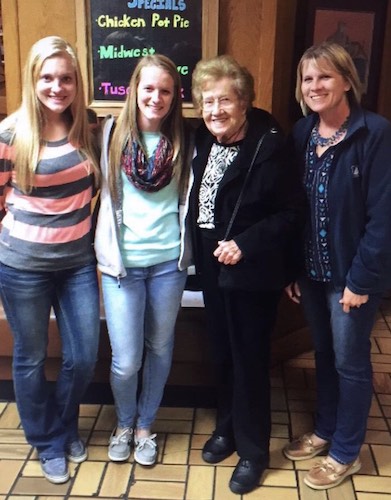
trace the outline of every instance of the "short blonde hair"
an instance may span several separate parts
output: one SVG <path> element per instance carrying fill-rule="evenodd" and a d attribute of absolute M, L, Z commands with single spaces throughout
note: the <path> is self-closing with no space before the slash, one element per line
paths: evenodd
<path fill-rule="evenodd" d="M 248 70 L 244 67 L 240 66 L 238 62 L 232 57 L 228 55 L 222 55 L 206 60 L 202 60 L 197 63 L 192 75 L 192 92 L 194 105 L 200 111 L 202 107 L 202 93 L 208 83 L 226 78 L 231 79 L 233 88 L 239 99 L 243 101 L 246 105 L 247 109 L 251 108 L 253 102 L 255 98 L 254 83 L 254 79 Z"/>
<path fill-rule="evenodd" d="M 350 105 L 359 105 L 362 94 L 362 86 L 356 68 L 352 59 L 348 52 L 340 45 L 332 42 L 324 42 L 320 44 L 312 46 L 305 51 L 300 60 L 297 67 L 297 73 L 295 95 L 297 101 L 300 105 L 304 115 L 308 115 L 311 111 L 305 103 L 301 89 L 302 83 L 302 74 L 304 62 L 311 60 L 321 67 L 325 64 L 329 65 L 349 83 L 351 88 L 347 92 L 347 97 Z"/>

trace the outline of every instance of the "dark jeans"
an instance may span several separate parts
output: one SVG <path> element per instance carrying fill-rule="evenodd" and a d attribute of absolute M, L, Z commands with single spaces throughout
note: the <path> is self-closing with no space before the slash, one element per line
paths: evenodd
<path fill-rule="evenodd" d="M 202 278 L 208 331 L 211 342 L 212 358 L 216 370 L 218 398 L 217 419 L 215 434 L 234 437 L 237 452 L 240 457 L 266 463 L 269 459 L 269 447 L 271 426 L 270 405 L 270 337 L 274 324 L 281 291 L 260 292 L 237 290 L 229 291 L 220 289 L 217 282 L 220 265 L 212 254 L 217 245 L 216 241 L 203 238 L 203 255 Z"/>
<path fill-rule="evenodd" d="M 79 404 L 92 378 L 97 356 L 99 337 L 99 298 L 96 268 L 95 264 L 73 269 L 55 272 L 36 272 L 22 271 L 0 264 L 0 293 L 6 315 L 12 331 L 14 343 L 13 372 L 14 385 L 17 405 L 23 428 L 28 442 L 37 449 L 39 456 L 43 458 L 64 457 L 66 443 L 78 438 L 78 426 Z M 62 343 L 62 364 L 54 393 L 50 392 L 45 376 L 45 363 L 48 338 L 48 324 L 52 306 L 56 316 Z"/>
<path fill-rule="evenodd" d="M 315 349 L 317 392 L 317 407 L 315 431 L 316 435 L 331 442 L 329 454 L 337 461 L 346 464 L 354 461 L 358 456 L 365 437 L 367 421 L 372 399 L 372 370 L 370 354 L 371 349 L 370 336 L 382 294 L 370 295 L 368 302 L 359 308 L 352 308 L 349 313 L 343 312 L 342 306 L 339 302 L 343 293 L 335 290 L 331 284 L 317 282 L 307 279 L 299 280 L 301 292 L 301 301 L 310 327 Z"/>

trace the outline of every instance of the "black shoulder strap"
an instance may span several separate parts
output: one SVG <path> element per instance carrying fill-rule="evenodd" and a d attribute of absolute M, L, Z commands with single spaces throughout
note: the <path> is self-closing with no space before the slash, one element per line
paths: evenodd
<path fill-rule="evenodd" d="M 263 134 L 258 142 L 249 167 L 246 173 L 246 177 L 245 178 L 240 192 L 233 211 L 231 218 L 229 222 L 224 236 L 224 241 L 228 238 L 239 209 L 243 198 L 244 192 L 249 181 L 251 172 L 255 163 L 257 157 L 264 141 L 266 136 L 270 133 L 272 134 L 277 133 L 277 128 L 271 128 Z"/>

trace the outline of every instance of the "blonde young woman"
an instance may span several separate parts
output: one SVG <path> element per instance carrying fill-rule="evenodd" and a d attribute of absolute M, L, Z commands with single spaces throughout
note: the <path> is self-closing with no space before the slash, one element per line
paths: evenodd
<path fill-rule="evenodd" d="M 98 177 L 97 163 L 88 124 L 79 65 L 72 47 L 61 38 L 53 36 L 42 39 L 34 44 L 27 58 L 24 75 L 22 102 L 20 108 L 1 124 L 0 139 L 0 199 L 2 214 L 0 241 L 0 294 L 14 339 L 13 375 L 16 401 L 27 441 L 37 449 L 44 476 L 53 483 L 64 483 L 69 477 L 67 460 L 79 463 L 87 459 L 87 450 L 78 433 L 79 403 L 92 377 L 97 353 L 99 333 L 99 301 L 95 259 L 92 245 L 91 202 Z M 51 307 L 55 313 L 62 343 L 62 363 L 54 391 L 50 391 L 45 378 L 44 369 L 48 337 L 48 324 Z"/>
<path fill-rule="evenodd" d="M 141 59 L 134 71 L 129 86 L 129 93 L 116 124 L 111 116 L 106 121 L 103 132 L 102 172 L 103 181 L 95 244 L 99 268 L 102 272 L 102 286 L 108 329 L 112 350 L 111 383 L 115 401 L 118 422 L 110 439 L 108 455 L 112 461 L 123 461 L 129 458 L 133 441 L 135 448 L 134 459 L 143 466 L 156 463 L 157 453 L 156 435 L 151 430 L 160 404 L 171 365 L 174 337 L 174 327 L 186 278 L 186 268 L 189 264 L 189 251 L 184 232 L 184 210 L 191 152 L 188 133 L 184 131 L 181 106 L 181 87 L 179 75 L 173 62 L 165 56 L 155 55 Z M 137 398 L 138 377 L 142 378 L 140 394 Z"/>

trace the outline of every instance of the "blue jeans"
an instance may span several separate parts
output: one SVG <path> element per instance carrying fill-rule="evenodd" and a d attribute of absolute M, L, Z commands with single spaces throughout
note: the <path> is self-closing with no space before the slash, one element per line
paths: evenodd
<path fill-rule="evenodd" d="M 136 423 L 138 428 L 149 429 L 154 421 L 163 396 L 164 389 L 171 366 L 174 341 L 174 332 L 176 320 L 186 279 L 186 271 L 178 271 L 177 259 L 153 266 L 141 268 L 126 268 L 127 276 L 121 280 L 119 286 L 116 278 L 102 274 L 102 286 L 106 317 L 112 352 L 111 381 L 119 427 L 131 427 Z M 144 355 L 141 392 L 137 403 L 138 374 L 142 366 Z"/>
<path fill-rule="evenodd" d="M 80 401 L 92 378 L 97 356 L 99 337 L 99 295 L 95 264 L 77 268 L 54 272 L 32 272 L 19 270 L 0 264 L 0 293 L 4 308 L 13 336 L 14 343 L 13 370 L 14 387 L 18 410 L 27 441 L 36 448 L 41 458 L 55 458 L 64 456 L 67 443 L 78 438 L 78 418 Z M 45 376 L 44 369 L 48 339 L 48 326 L 51 307 L 54 309 L 62 342 L 62 364 L 54 391 L 50 391 Z"/>
<path fill-rule="evenodd" d="M 370 357 L 370 336 L 382 294 L 370 295 L 367 303 L 358 308 L 353 308 L 346 314 L 339 303 L 343 293 L 335 290 L 331 284 L 304 279 L 299 281 L 302 296 L 301 300 L 311 331 L 315 349 L 317 392 L 317 406 L 315 434 L 321 438 L 331 442 L 329 454 L 340 463 L 345 464 L 353 462 L 358 456 L 365 437 L 367 423 L 372 397 L 372 369 Z"/>

